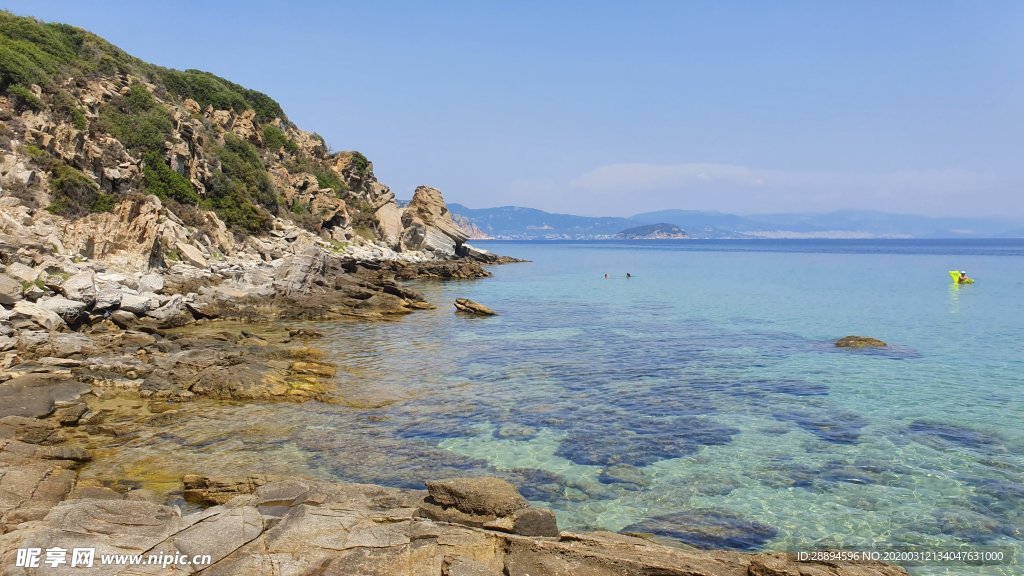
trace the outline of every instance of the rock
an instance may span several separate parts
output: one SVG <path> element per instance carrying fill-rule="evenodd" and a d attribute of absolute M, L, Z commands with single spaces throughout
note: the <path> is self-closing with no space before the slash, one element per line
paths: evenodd
<path fill-rule="evenodd" d="M 93 307 L 95 311 L 100 311 L 114 309 L 120 306 L 122 299 L 122 293 L 119 291 L 107 289 L 98 291 Z"/>
<path fill-rule="evenodd" d="M 13 310 L 17 315 L 28 319 L 47 330 L 58 330 L 66 328 L 64 320 L 56 313 L 41 306 L 23 300 L 15 303 Z"/>
<path fill-rule="evenodd" d="M 155 273 L 149 273 L 140 277 L 138 281 L 138 291 L 141 293 L 152 293 L 159 294 L 163 291 L 165 284 L 163 276 Z"/>
<path fill-rule="evenodd" d="M 87 306 L 92 305 L 95 301 L 98 290 L 96 284 L 93 271 L 86 271 L 73 275 L 59 285 L 60 291 L 66 298 L 77 301 L 84 302 Z"/>
<path fill-rule="evenodd" d="M 457 311 L 473 315 L 493 316 L 497 313 L 483 305 L 471 300 L 463 298 L 458 298 L 455 302 L 455 307 Z"/>
<path fill-rule="evenodd" d="M 240 495 L 252 494 L 260 487 L 267 483 L 267 477 L 262 475 L 256 475 L 238 478 L 214 478 L 192 474 L 182 477 L 185 490 L 184 497 L 189 502 L 204 505 L 216 505 L 223 504 Z"/>
<path fill-rule="evenodd" d="M 132 198 L 121 201 L 112 212 L 92 214 L 65 224 L 61 239 L 68 253 L 79 254 L 91 259 L 102 260 L 109 266 L 119 270 L 133 271 L 147 270 L 152 266 L 159 264 L 162 203 L 153 195 L 138 198 Z"/>
<path fill-rule="evenodd" d="M 745 518 L 730 512 L 713 510 L 695 510 L 658 516 L 624 527 L 623 533 L 651 534 L 700 548 L 707 549 L 724 548 L 738 550 L 754 550 L 758 549 L 777 534 L 777 530 L 771 526 Z"/>
<path fill-rule="evenodd" d="M 6 268 L 5 273 L 20 282 L 25 283 L 34 283 L 42 273 L 19 262 L 14 262 L 7 265 Z"/>
<path fill-rule="evenodd" d="M 86 303 L 79 301 L 66 298 L 59 296 L 49 298 L 39 301 L 39 306 L 56 314 L 67 324 L 72 325 L 79 322 L 88 306 Z"/>
<path fill-rule="evenodd" d="M 840 339 L 835 342 L 836 347 L 860 348 L 869 347 L 884 347 L 888 346 L 885 342 L 874 338 L 861 336 L 849 335 Z"/>
<path fill-rule="evenodd" d="M 422 250 L 449 257 L 455 256 L 461 249 L 464 242 L 468 239 L 468 235 L 454 223 L 439 190 L 425 186 L 419 186 L 415 191 L 412 199 L 402 214 L 403 231 L 401 235 L 401 246 L 403 251 L 413 251 Z"/>
<path fill-rule="evenodd" d="M 150 311 L 150 299 L 140 295 L 127 293 L 122 293 L 119 305 L 119 310 L 131 313 L 137 316 L 144 316 Z"/>
<path fill-rule="evenodd" d="M 22 290 L 21 283 L 5 273 L 0 273 L 0 305 L 10 306 L 22 299 Z"/>
<path fill-rule="evenodd" d="M 491 477 L 479 477 L 477 478 L 461 478 L 432 481 L 426 483 L 429 495 L 434 502 L 443 506 L 451 506 L 465 513 L 482 515 L 507 516 L 518 510 L 525 508 L 529 505 L 513 485 L 504 480 Z"/>
<path fill-rule="evenodd" d="M 178 253 L 184 261 L 198 268 L 204 268 L 208 267 L 208 263 L 202 252 L 199 249 L 192 245 L 184 242 L 178 242 L 174 245 Z"/>
<path fill-rule="evenodd" d="M 8 416 L 18 416 L 34 418 L 41 418 L 53 413 L 56 403 L 69 403 L 75 401 L 91 388 L 88 384 L 63 377 L 44 374 L 28 374 L 13 378 L 0 384 L 0 418 Z"/>
<path fill-rule="evenodd" d="M 541 537 L 559 537 L 559 532 L 555 515 L 551 510 L 533 507 L 528 507 L 514 512 L 513 517 L 513 533 L 524 536 Z"/>

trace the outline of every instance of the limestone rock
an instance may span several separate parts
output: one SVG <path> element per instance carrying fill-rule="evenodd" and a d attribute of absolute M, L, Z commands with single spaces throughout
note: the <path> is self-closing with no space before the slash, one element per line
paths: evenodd
<path fill-rule="evenodd" d="M 142 293 L 152 293 L 159 294 L 164 290 L 165 282 L 162 275 L 154 273 L 149 273 L 140 277 L 138 281 L 138 291 Z"/>
<path fill-rule="evenodd" d="M 184 242 L 176 242 L 175 247 L 182 259 L 195 267 L 206 268 L 208 265 L 207 259 L 199 249 L 192 245 Z"/>
<path fill-rule="evenodd" d="M 131 313 L 137 316 L 144 316 L 150 309 L 150 299 L 136 294 L 123 293 L 120 298 L 119 310 Z"/>
<path fill-rule="evenodd" d="M 455 302 L 455 307 L 457 311 L 472 315 L 493 316 L 497 314 L 497 313 L 487 307 L 469 299 L 459 298 Z"/>
<path fill-rule="evenodd" d="M 68 403 L 76 400 L 91 387 L 87 384 L 64 377 L 43 374 L 28 374 L 16 377 L 0 384 L 0 418 L 8 416 L 18 416 L 34 418 L 41 418 L 53 413 L 56 403 Z"/>
<path fill-rule="evenodd" d="M 836 347 L 860 348 L 871 347 L 884 347 L 888 346 L 885 342 L 874 338 L 861 336 L 849 335 L 840 339 L 835 342 Z"/>
<path fill-rule="evenodd" d="M 65 297 L 69 299 L 83 302 L 87 305 L 92 305 L 95 301 L 98 292 L 94 274 L 92 271 L 85 271 L 73 275 L 59 285 L 60 291 Z"/>
<path fill-rule="evenodd" d="M 15 303 L 13 309 L 16 315 L 30 320 L 46 330 L 59 330 L 67 327 L 63 319 L 53 311 L 33 303 L 22 300 Z"/>
<path fill-rule="evenodd" d="M 39 301 L 39 306 L 54 313 L 58 316 L 67 324 L 76 324 L 81 318 L 83 314 L 88 307 L 86 303 L 58 296 L 45 299 Z"/>
<path fill-rule="evenodd" d="M 12 305 L 23 298 L 22 293 L 21 283 L 5 273 L 0 273 L 0 305 Z"/>

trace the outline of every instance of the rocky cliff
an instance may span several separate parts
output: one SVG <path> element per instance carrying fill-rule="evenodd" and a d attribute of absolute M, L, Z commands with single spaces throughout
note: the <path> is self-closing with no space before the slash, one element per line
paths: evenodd
<path fill-rule="evenodd" d="M 183 252 L 177 244 L 190 245 L 206 258 L 237 255 L 250 236 L 267 237 L 272 231 L 299 229 L 310 234 L 314 244 L 346 256 L 389 258 L 420 251 L 412 259 L 452 256 L 467 237 L 450 223 L 443 199 L 435 188 L 411 214 L 403 214 L 389 188 L 376 179 L 371 161 L 357 151 L 330 152 L 322 138 L 295 126 L 272 98 L 196 69 L 178 72 L 141 62 L 85 30 L 0 13 L 0 188 L 6 207 L 25 206 L 19 225 L 32 226 L 25 218 L 56 229 L 61 248 L 93 258 L 103 257 L 139 233 L 150 252 L 147 261 L 114 259 L 117 265 L 161 266 Z M 147 231 L 110 228 L 121 221 L 139 227 L 127 213 L 139 207 L 139 196 L 156 196 L 163 207 L 137 215 L 152 220 Z M 185 237 L 170 239 L 171 229 Z"/>

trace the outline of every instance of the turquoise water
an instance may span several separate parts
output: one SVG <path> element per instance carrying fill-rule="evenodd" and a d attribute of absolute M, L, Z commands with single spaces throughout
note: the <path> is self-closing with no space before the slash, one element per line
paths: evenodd
<path fill-rule="evenodd" d="M 416 284 L 438 308 L 384 324 L 322 324 L 333 359 L 343 367 L 339 379 L 348 405 L 241 406 L 212 409 L 201 416 L 204 431 L 214 422 L 222 435 L 208 436 L 187 419 L 165 433 L 204 447 L 191 457 L 199 465 L 258 457 L 270 469 L 287 468 L 332 478 L 419 487 L 426 478 L 494 472 L 515 482 L 531 501 L 556 509 L 562 528 L 624 530 L 674 535 L 692 544 L 750 549 L 802 549 L 831 546 L 865 550 L 906 546 L 1010 547 L 1023 559 L 1024 515 L 1024 241 L 659 241 L 580 243 L 479 243 L 500 253 L 526 258 L 533 262 L 493 267 L 494 278 L 480 281 Z M 969 568 L 928 565 L 911 568 L 915 574 L 1024 574 L 1018 564 Z M 877 337 L 891 344 L 883 351 L 838 350 L 831 342 L 849 333 Z M 497 310 L 501 316 L 482 319 L 453 314 L 455 297 L 469 297 Z M 947 269 L 965 268 L 978 283 L 960 288 L 950 285 Z"/>

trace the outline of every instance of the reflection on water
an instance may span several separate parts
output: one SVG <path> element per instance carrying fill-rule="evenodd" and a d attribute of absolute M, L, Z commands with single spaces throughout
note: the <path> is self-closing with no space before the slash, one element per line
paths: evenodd
<path fill-rule="evenodd" d="M 330 356 L 338 365 L 342 404 L 256 405 L 195 402 L 166 413 L 139 416 L 160 426 L 114 439 L 104 448 L 111 457 L 87 468 L 85 475 L 197 472 L 229 474 L 252 470 L 414 487 L 431 478 L 486 473 L 510 478 L 534 502 L 555 508 L 563 528 L 650 529 L 697 544 L 770 549 L 832 545 L 856 548 L 910 545 L 1021 545 L 1024 518 L 1024 433 L 1019 426 L 1024 398 L 1021 322 L 1011 314 L 1023 269 L 1016 257 L 958 255 L 974 269 L 988 269 L 985 291 L 944 290 L 942 256 L 897 254 L 744 253 L 678 251 L 566 246 L 521 247 L 534 264 L 497 267 L 495 280 L 419 286 L 439 309 L 415 314 L 398 322 L 318 324 Z M 881 337 L 892 344 L 885 350 L 836 350 L 831 341 L 849 332 Z M 482 320 L 454 315 L 450 303 L 457 296 L 473 297 L 502 315 Z M 603 281 L 601 274 L 628 266 L 636 277 L 627 282 Z M 977 574 L 1015 573 L 1013 566 L 978 569 Z M 916 574 L 944 573 L 923 566 Z"/>

